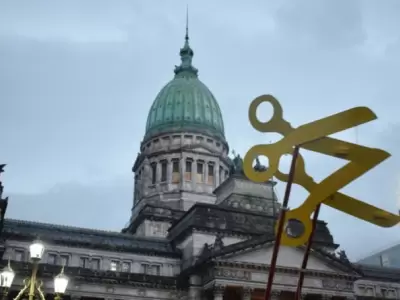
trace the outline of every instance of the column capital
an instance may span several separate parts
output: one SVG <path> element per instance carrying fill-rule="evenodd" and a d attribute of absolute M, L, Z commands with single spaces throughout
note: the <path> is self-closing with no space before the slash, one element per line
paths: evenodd
<path fill-rule="evenodd" d="M 222 300 L 223 298 L 224 293 L 225 289 L 225 285 L 215 285 L 213 288 L 214 300 Z"/>

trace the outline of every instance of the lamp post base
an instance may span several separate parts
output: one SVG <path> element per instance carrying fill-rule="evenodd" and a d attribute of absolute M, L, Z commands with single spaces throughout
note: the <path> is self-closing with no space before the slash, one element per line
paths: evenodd
<path fill-rule="evenodd" d="M 62 295 L 58 294 L 55 294 L 54 300 L 62 300 Z"/>
<path fill-rule="evenodd" d="M 3 288 L 5 287 L 1 288 L 0 293 L 1 300 L 7 300 L 8 292 L 8 288 Z"/>

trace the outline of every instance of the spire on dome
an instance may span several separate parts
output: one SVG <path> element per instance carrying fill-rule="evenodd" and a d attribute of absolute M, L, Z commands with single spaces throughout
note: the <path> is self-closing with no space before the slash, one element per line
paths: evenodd
<path fill-rule="evenodd" d="M 186 18 L 186 25 L 185 42 L 183 48 L 180 49 L 181 63 L 179 66 L 175 66 L 175 70 L 174 71 L 176 75 L 183 74 L 191 74 L 197 76 L 198 71 L 192 64 L 192 59 L 194 55 L 194 53 L 189 44 L 189 18 L 188 7 L 187 5 Z"/>

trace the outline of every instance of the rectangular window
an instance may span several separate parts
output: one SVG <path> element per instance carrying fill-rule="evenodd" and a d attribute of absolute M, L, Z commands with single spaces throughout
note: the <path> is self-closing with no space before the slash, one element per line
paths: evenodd
<path fill-rule="evenodd" d="M 110 270 L 113 271 L 119 271 L 119 262 L 115 260 L 112 260 L 110 264 Z"/>
<path fill-rule="evenodd" d="M 24 261 L 24 251 L 22 250 L 15 250 L 15 260 L 18 261 Z"/>
<path fill-rule="evenodd" d="M 191 181 L 192 179 L 192 161 L 190 160 L 186 160 L 185 169 L 185 180 L 187 181 Z"/>
<path fill-rule="evenodd" d="M 229 172 L 227 170 L 225 171 L 224 180 L 228 179 L 229 175 Z"/>
<path fill-rule="evenodd" d="M 159 265 L 152 265 L 151 268 L 151 275 L 157 275 L 159 276 L 161 272 L 160 271 L 161 269 Z"/>
<path fill-rule="evenodd" d="M 140 273 L 144 274 L 148 274 L 149 266 L 148 264 L 141 264 L 141 266 Z"/>
<path fill-rule="evenodd" d="M 160 265 L 156 265 L 142 264 L 141 267 L 141 273 L 147 274 L 150 275 L 158 275 L 158 277 L 161 273 L 161 267 Z"/>
<path fill-rule="evenodd" d="M 88 268 L 89 266 L 89 261 L 87 257 L 81 257 L 80 259 L 79 266 L 82 268 Z"/>
<path fill-rule="evenodd" d="M 157 165 L 158 164 L 154 163 L 152 165 L 151 163 L 152 177 L 152 184 L 155 184 L 156 183 L 157 169 Z"/>
<path fill-rule="evenodd" d="M 224 180 L 223 176 L 224 174 L 223 169 L 221 166 L 219 169 L 219 174 L 220 182 L 221 184 Z"/>
<path fill-rule="evenodd" d="M 172 163 L 172 183 L 179 183 L 180 181 L 180 175 L 179 164 L 179 160 L 173 160 Z"/>
<path fill-rule="evenodd" d="M 123 262 L 122 265 L 122 272 L 130 272 L 130 263 L 128 262 Z"/>
<path fill-rule="evenodd" d="M 203 177 L 204 179 L 203 167 L 203 163 L 199 162 L 197 164 L 197 176 L 196 181 L 200 183 L 204 182 Z"/>
<path fill-rule="evenodd" d="M 95 270 L 99 270 L 100 268 L 100 259 L 98 258 L 92 258 L 91 261 L 91 269 Z"/>
<path fill-rule="evenodd" d="M 67 255 L 61 255 L 60 258 L 60 264 L 63 266 L 68 266 L 69 262 L 69 256 Z"/>
<path fill-rule="evenodd" d="M 56 264 L 57 259 L 57 255 L 55 254 L 50 253 L 48 254 L 47 263 L 50 264 Z"/>
<path fill-rule="evenodd" d="M 161 182 L 166 182 L 167 180 L 167 161 L 162 161 L 161 164 Z"/>
<path fill-rule="evenodd" d="M 207 182 L 208 184 L 213 185 L 214 183 L 214 165 L 210 164 L 208 166 L 208 175 Z"/>

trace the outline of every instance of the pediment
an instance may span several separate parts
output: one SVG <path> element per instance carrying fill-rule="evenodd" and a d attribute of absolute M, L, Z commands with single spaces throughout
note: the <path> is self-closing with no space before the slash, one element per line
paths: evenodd
<path fill-rule="evenodd" d="M 225 261 L 235 262 L 239 263 L 270 264 L 271 259 L 273 252 L 273 248 L 272 244 L 268 244 L 256 249 L 247 250 L 243 252 L 234 254 L 227 255 L 221 258 Z M 298 248 L 282 246 L 281 245 L 277 260 L 277 266 L 291 268 L 301 268 L 305 249 L 301 247 Z M 345 272 L 334 266 L 330 262 L 328 257 L 323 257 L 319 253 L 317 254 L 312 251 L 309 256 L 307 269 L 312 270 L 345 274 L 350 272 Z"/>

